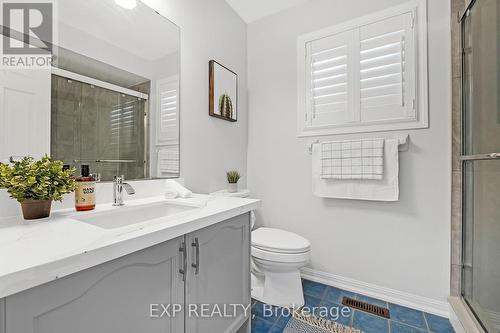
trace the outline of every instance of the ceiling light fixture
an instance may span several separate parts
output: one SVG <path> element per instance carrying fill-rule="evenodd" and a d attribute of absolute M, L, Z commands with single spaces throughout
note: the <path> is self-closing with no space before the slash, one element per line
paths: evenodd
<path fill-rule="evenodd" d="M 137 1 L 135 0 L 115 0 L 116 3 L 120 6 L 126 9 L 134 9 L 137 5 Z"/>

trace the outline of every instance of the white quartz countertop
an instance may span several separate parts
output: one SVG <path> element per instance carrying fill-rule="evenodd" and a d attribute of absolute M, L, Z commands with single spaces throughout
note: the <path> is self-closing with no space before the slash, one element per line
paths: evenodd
<path fill-rule="evenodd" d="M 159 203 L 201 206 L 187 212 L 113 229 L 106 229 L 75 219 L 86 215 L 122 209 L 124 207 L 114 207 L 110 204 L 99 205 L 92 212 L 76 212 L 72 209 L 53 212 L 50 218 L 34 221 L 24 221 L 22 217 L 0 218 L 0 298 L 5 297 L 117 258 L 181 236 L 253 210 L 260 207 L 260 200 L 202 195 L 196 195 L 191 199 L 181 199 L 167 200 L 162 197 L 157 197 L 126 201 L 126 207 L 139 207 L 145 204 Z"/>

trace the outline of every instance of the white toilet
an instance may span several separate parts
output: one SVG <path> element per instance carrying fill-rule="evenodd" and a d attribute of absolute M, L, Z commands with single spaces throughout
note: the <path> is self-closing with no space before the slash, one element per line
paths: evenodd
<path fill-rule="evenodd" d="M 251 240 L 252 272 L 251 292 L 252 298 L 267 304 L 284 307 L 299 307 L 304 305 L 304 299 L 300 273 L 300 269 L 306 265 L 310 257 L 310 242 L 305 238 L 291 232 L 278 229 L 268 228 L 260 228 L 254 230 L 255 219 L 255 215 L 252 211 L 251 216 L 251 225 L 252 229 Z M 250 193 L 247 189 L 232 193 L 223 190 L 210 194 L 217 196 L 244 197 L 248 197 Z"/>
<path fill-rule="evenodd" d="M 310 244 L 308 240 L 300 236 L 290 232 L 278 229 L 268 228 L 260 228 L 252 231 L 251 253 L 252 257 L 252 298 L 256 299 L 264 303 L 285 307 L 299 307 L 304 305 L 304 300 L 300 274 L 300 269 L 306 265 L 309 260 L 310 254 Z"/>

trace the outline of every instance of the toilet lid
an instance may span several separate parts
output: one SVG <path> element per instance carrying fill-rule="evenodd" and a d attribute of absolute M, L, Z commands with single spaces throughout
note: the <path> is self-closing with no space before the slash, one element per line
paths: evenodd
<path fill-rule="evenodd" d="M 301 253 L 309 251 L 310 247 L 309 241 L 303 237 L 288 231 L 270 228 L 260 228 L 252 231 L 252 246 L 268 251 L 282 253 Z"/>

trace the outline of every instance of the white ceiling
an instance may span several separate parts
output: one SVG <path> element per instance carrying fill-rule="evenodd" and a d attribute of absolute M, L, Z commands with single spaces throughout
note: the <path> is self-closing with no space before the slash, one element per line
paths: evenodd
<path fill-rule="evenodd" d="M 123 8 L 116 4 L 114 0 L 65 0 L 58 3 L 58 22 L 63 30 L 66 25 L 83 34 L 92 37 L 126 51 L 148 61 L 157 60 L 167 55 L 179 51 L 179 28 L 163 17 L 154 12 L 151 8 L 139 1 L 136 8 L 129 10 Z M 61 34 L 68 31 L 59 31 Z M 79 37 L 75 33 L 75 38 Z"/>
<path fill-rule="evenodd" d="M 238 14 L 245 22 L 249 23 L 298 5 L 306 2 L 309 0 L 225 0 Z"/>

